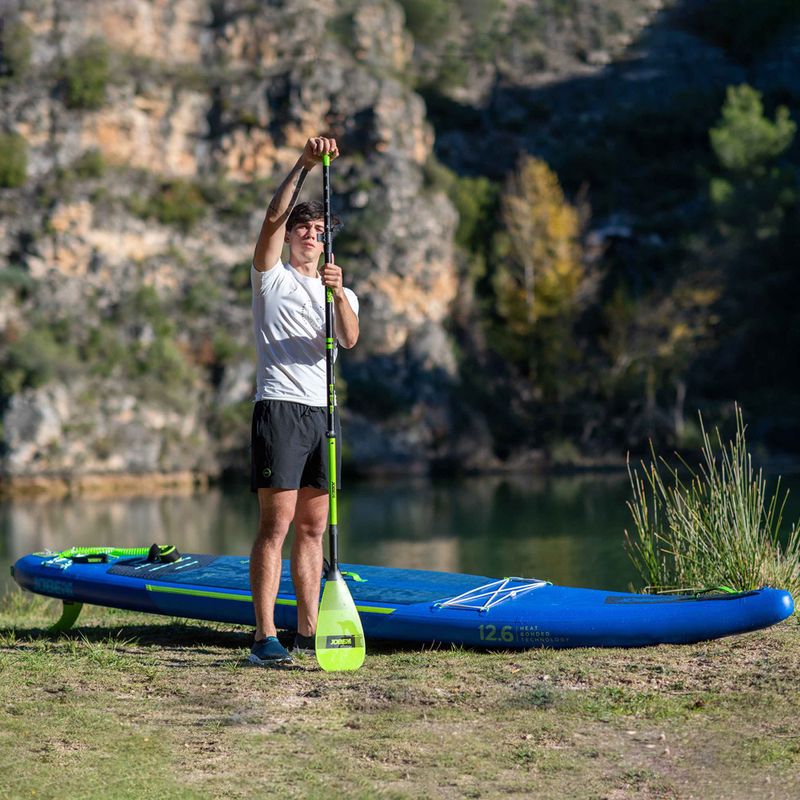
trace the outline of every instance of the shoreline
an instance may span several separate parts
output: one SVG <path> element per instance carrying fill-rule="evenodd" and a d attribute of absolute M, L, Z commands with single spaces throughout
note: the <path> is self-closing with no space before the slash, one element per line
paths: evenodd
<path fill-rule="evenodd" d="M 0 476 L 0 503 L 21 500 L 49 500 L 174 495 L 192 494 L 234 482 L 231 473 L 213 474 L 190 471 L 175 472 L 56 474 L 42 475 Z M 347 481 L 384 483 L 404 479 L 435 481 L 445 478 L 467 478 L 523 475 L 540 476 L 558 476 L 624 473 L 625 462 L 603 461 L 571 465 L 555 465 L 510 463 L 504 467 L 494 466 L 483 471 L 469 470 L 447 470 L 432 468 L 408 469 L 406 465 L 386 465 L 367 471 L 353 469 Z M 235 483 L 246 483 L 249 477 L 243 473 L 235 478 Z"/>
<path fill-rule="evenodd" d="M 178 472 L 135 472 L 74 474 L 66 473 L 31 475 L 0 475 L 0 503 L 12 501 L 48 500 L 180 495 L 188 495 L 233 483 L 247 484 L 248 476 L 244 471 L 237 473 L 229 471 L 217 474 L 186 470 Z M 588 475 L 612 475 L 625 474 L 628 466 L 624 458 L 584 458 L 569 464 L 515 459 L 504 464 L 495 463 L 485 470 L 444 468 L 439 465 L 418 462 L 412 470 L 406 463 L 386 464 L 366 470 L 351 466 L 348 481 L 384 483 L 404 479 L 423 480 L 435 482 L 443 479 L 518 476 L 561 477 Z M 800 473 L 800 461 L 796 458 L 779 456 L 766 459 L 758 465 L 768 476 L 778 475 L 786 477 Z M 631 468 L 640 469 L 639 456 L 630 460 Z"/>
<path fill-rule="evenodd" d="M 17 476 L 0 476 L 0 502 L 15 500 L 51 500 L 55 499 L 169 495 L 190 494 L 208 489 L 213 479 L 208 474 L 190 471 L 167 473 L 122 473 L 106 474 L 96 473 L 61 475 Z"/>

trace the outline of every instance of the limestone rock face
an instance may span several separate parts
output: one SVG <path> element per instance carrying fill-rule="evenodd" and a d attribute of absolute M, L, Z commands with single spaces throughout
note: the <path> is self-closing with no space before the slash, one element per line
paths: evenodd
<path fill-rule="evenodd" d="M 424 188 L 423 170 L 435 142 L 422 99 L 401 79 L 414 49 L 400 7 L 390 0 L 369 0 L 351 7 L 328 0 L 254 4 L 245 0 L 15 0 L 9 14 L 31 34 L 27 77 L 0 83 L 3 128 L 22 135 L 27 146 L 27 181 L 23 187 L 0 190 L 0 257 L 24 278 L 24 288 L 0 292 L 0 355 L 9 369 L 1 408 L 5 445 L 2 467 L 8 476 L 28 475 L 238 469 L 247 445 L 246 402 L 253 392 L 250 306 L 245 273 L 268 201 L 309 137 L 322 132 L 338 137 L 343 155 L 334 165 L 334 207 L 346 225 L 336 254 L 361 302 L 362 338 L 357 348 L 343 356 L 340 369 L 352 395 L 342 407 L 358 417 L 371 465 L 411 454 L 423 463 L 441 450 L 452 432 L 448 396 L 458 377 L 446 325 L 458 289 L 453 239 L 457 216 L 448 198 Z M 77 68 L 89 84 L 92 70 L 104 72 L 102 101 L 83 108 L 68 100 L 68 81 Z M 370 408 L 369 383 L 381 379 L 392 419 Z M 74 66 L 89 44 L 100 48 L 102 65 Z M 311 173 L 303 199 L 321 195 L 320 173 Z M 358 462 L 359 441 L 350 450 Z"/>

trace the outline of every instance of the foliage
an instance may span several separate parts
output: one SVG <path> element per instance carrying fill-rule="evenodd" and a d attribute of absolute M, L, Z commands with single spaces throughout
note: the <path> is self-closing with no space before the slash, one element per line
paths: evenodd
<path fill-rule="evenodd" d="M 491 241 L 495 228 L 498 205 L 499 186 L 484 176 L 464 176 L 455 181 L 450 197 L 459 214 L 459 222 L 455 235 L 455 243 L 469 252 L 479 252 Z"/>
<path fill-rule="evenodd" d="M 688 479 L 652 451 L 652 462 L 646 467 L 642 464 L 643 476 L 629 467 L 633 498 L 628 504 L 634 521 L 634 534 L 625 533 L 628 553 L 646 584 L 656 590 L 726 586 L 742 592 L 768 585 L 789 590 L 797 597 L 800 590 L 800 522 L 794 524 L 787 538 L 782 530 L 782 515 L 787 495 L 780 496 L 780 480 L 774 493 L 769 495 L 762 471 L 755 471 L 747 446 L 742 411 L 736 407 L 736 436 L 725 445 L 717 428 L 713 436 L 706 431 L 700 418 L 703 444 L 701 463 L 694 470 L 684 463 L 689 472 Z"/>
<path fill-rule="evenodd" d="M 25 184 L 27 175 L 27 142 L 21 135 L 14 133 L 9 134 L 0 134 L 0 188 L 16 188 Z"/>
<path fill-rule="evenodd" d="M 172 404 L 178 404 L 183 393 L 190 390 L 199 381 L 199 371 L 178 336 L 179 326 L 176 316 L 174 298 L 162 298 L 152 286 L 139 285 L 100 322 L 91 328 L 80 344 L 82 360 L 91 370 L 102 374 L 115 373 L 129 380 L 137 382 L 144 393 Z"/>
<path fill-rule="evenodd" d="M 509 382 L 505 390 L 512 393 L 521 415 L 516 424 L 529 428 L 547 429 L 547 436 L 561 436 L 566 401 L 580 393 L 587 375 L 575 367 L 581 362 L 581 345 L 575 327 L 594 290 L 595 281 L 584 260 L 581 241 L 581 214 L 565 198 L 555 174 L 543 161 L 525 155 L 507 181 L 505 192 L 499 200 L 502 227 L 493 238 L 486 278 L 478 281 L 477 287 L 488 303 L 493 301 L 486 327 L 487 343 L 500 359 Z"/>
<path fill-rule="evenodd" d="M 35 280 L 27 269 L 15 264 L 9 264 L 0 271 L 0 298 L 4 293 L 10 292 L 23 297 L 27 295 L 35 285 Z"/>
<path fill-rule="evenodd" d="M 232 267 L 228 275 L 228 285 L 234 291 L 237 303 L 246 304 L 250 302 L 252 297 L 251 276 L 252 261 L 250 259 L 239 262 Z"/>
<path fill-rule="evenodd" d="M 78 157 L 72 165 L 72 171 L 78 178 L 85 179 L 95 179 L 103 177 L 106 169 L 106 162 L 100 150 L 95 148 L 86 150 L 80 157 Z"/>
<path fill-rule="evenodd" d="M 637 408 L 648 437 L 664 431 L 680 440 L 684 433 L 684 404 L 687 378 L 692 361 L 712 345 L 714 326 L 720 321 L 714 307 L 722 292 L 710 276 L 697 276 L 692 279 L 680 277 L 670 285 L 659 283 L 641 297 L 634 297 L 625 286 L 618 286 L 603 308 L 606 333 L 599 342 L 608 361 L 599 381 L 606 394 L 606 402 L 612 400 L 630 409 Z M 635 433 L 639 425 L 628 422 L 628 434 Z M 660 414 L 658 409 L 671 408 L 670 414 Z"/>
<path fill-rule="evenodd" d="M 77 366 L 77 354 L 73 346 L 63 340 L 63 334 L 58 325 L 39 325 L 19 334 L 7 330 L 0 354 L 0 398 L 6 398 L 26 388 L 37 388 L 55 379 L 68 377 Z"/>
<path fill-rule="evenodd" d="M 499 312 L 514 333 L 521 336 L 530 335 L 539 319 L 566 315 L 574 308 L 585 274 L 579 238 L 580 222 L 578 211 L 566 201 L 556 176 L 544 162 L 529 156 L 524 156 L 510 177 L 501 201 L 502 217 L 506 233 L 504 248 L 508 256 L 496 272 L 495 281 Z"/>
<path fill-rule="evenodd" d="M 433 191 L 440 191 L 446 194 L 458 212 L 459 220 L 455 235 L 455 242 L 469 257 L 472 277 L 476 279 L 484 275 L 491 250 L 496 229 L 499 210 L 499 185 L 484 176 L 459 176 L 434 158 L 430 158 L 423 169 L 426 188 Z"/>
<path fill-rule="evenodd" d="M 787 151 L 794 138 L 797 127 L 790 117 L 788 108 L 781 106 L 777 109 L 774 122 L 765 118 L 761 94 L 749 85 L 729 86 L 719 125 L 710 131 L 712 147 L 721 165 L 734 174 L 758 176 L 764 173 L 768 164 Z"/>
<path fill-rule="evenodd" d="M 764 238 L 775 235 L 788 208 L 794 204 L 797 197 L 795 172 L 774 163 L 790 148 L 796 132 L 796 125 L 790 118 L 788 109 L 782 106 L 777 109 L 774 122 L 765 117 L 760 93 L 746 85 L 729 88 L 719 124 L 710 131 L 711 146 L 724 172 L 710 180 L 710 193 L 712 201 L 723 222 L 736 227 L 742 232 L 753 231 L 757 237 Z"/>
<path fill-rule="evenodd" d="M 222 294 L 219 284 L 210 277 L 202 275 L 195 275 L 186 290 L 180 304 L 181 312 L 190 317 L 207 317 L 222 304 Z"/>
<path fill-rule="evenodd" d="M 32 48 L 32 32 L 25 24 L 18 20 L 12 20 L 7 18 L 0 20 L 0 78 L 5 77 L 16 80 L 23 78 L 29 71 Z"/>
<path fill-rule="evenodd" d="M 350 9 L 329 18 L 326 23 L 326 30 L 344 47 L 351 48 L 354 40 L 354 12 Z"/>
<path fill-rule="evenodd" d="M 194 226 L 206 213 L 207 206 L 200 188 L 194 183 L 183 180 L 176 180 L 163 183 L 158 191 L 151 197 L 149 208 L 145 210 L 145 214 L 150 214 L 159 220 L 162 224 L 173 225 L 185 233 L 189 232 Z"/>
<path fill-rule="evenodd" d="M 399 0 L 405 14 L 406 24 L 414 39 L 422 44 L 431 45 L 437 42 L 445 33 L 449 25 L 451 12 L 449 3 L 444 0 Z"/>
<path fill-rule="evenodd" d="M 65 87 L 65 103 L 69 109 L 95 110 L 100 108 L 105 101 L 107 84 L 109 80 L 109 69 L 110 51 L 104 40 L 94 38 L 87 42 L 71 56 L 66 59 L 63 68 L 63 75 Z"/>
<path fill-rule="evenodd" d="M 207 204 L 213 206 L 216 212 L 223 216 L 238 219 L 249 216 L 254 210 L 262 208 L 270 190 L 276 188 L 270 182 L 262 180 L 255 180 L 241 183 L 228 180 L 221 176 L 211 180 L 195 184 Z"/>

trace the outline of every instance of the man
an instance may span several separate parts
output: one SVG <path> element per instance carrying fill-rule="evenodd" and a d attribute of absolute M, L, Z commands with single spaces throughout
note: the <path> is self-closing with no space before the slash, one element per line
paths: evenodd
<path fill-rule="evenodd" d="M 250 579 L 256 619 L 255 641 L 249 659 L 257 665 L 291 664 L 291 656 L 275 637 L 274 608 L 281 575 L 281 549 L 290 525 L 294 521 L 294 538 L 291 555 L 291 572 L 297 599 L 298 629 L 292 651 L 313 652 L 323 560 L 322 542 L 328 519 L 328 453 L 326 427 L 327 384 L 325 354 L 325 287 L 331 287 L 334 296 L 335 332 L 339 345 L 352 348 L 359 338 L 358 301 L 354 293 L 343 287 L 341 268 L 330 262 L 319 268 L 324 228 L 322 204 L 315 202 L 294 205 L 306 177 L 327 153 L 332 160 L 339 155 L 335 139 L 317 137 L 309 139 L 300 158 L 278 189 L 269 206 L 256 245 L 251 273 L 254 328 L 257 353 L 257 388 L 252 429 L 251 489 L 258 494 L 260 516 L 258 533 L 250 557 Z M 289 263 L 283 264 L 281 255 L 284 242 L 289 246 Z"/>

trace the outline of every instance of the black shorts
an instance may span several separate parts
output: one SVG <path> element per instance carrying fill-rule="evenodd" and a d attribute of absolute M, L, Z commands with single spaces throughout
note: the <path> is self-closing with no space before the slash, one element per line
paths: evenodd
<path fill-rule="evenodd" d="M 255 403 L 252 420 L 251 443 L 251 491 L 255 492 L 260 488 L 274 488 L 295 489 L 305 487 L 328 489 L 328 463 L 329 459 L 326 414 L 326 409 L 288 401 L 260 400 Z M 336 418 L 337 454 L 337 487 L 341 482 L 341 434 L 337 413 Z"/>

